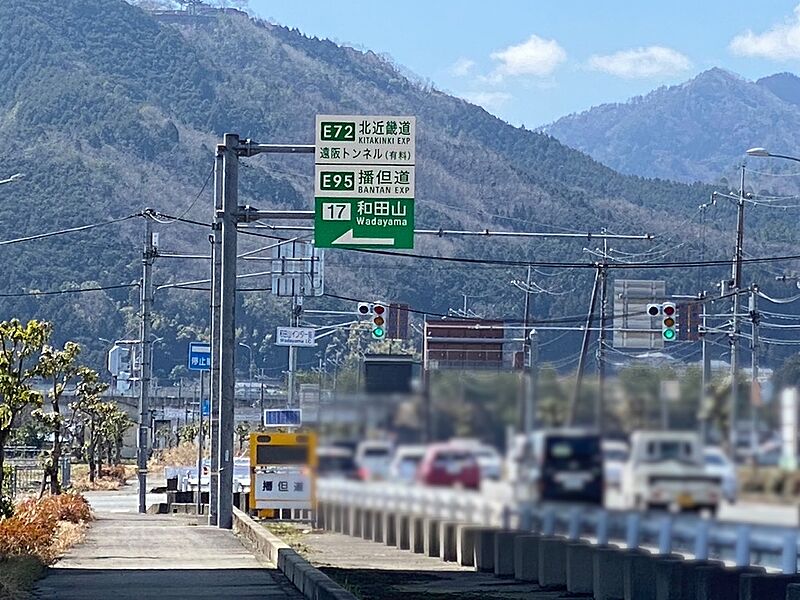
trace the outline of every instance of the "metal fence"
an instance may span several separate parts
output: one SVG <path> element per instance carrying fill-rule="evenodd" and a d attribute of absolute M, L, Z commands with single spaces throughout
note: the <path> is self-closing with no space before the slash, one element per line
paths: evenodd
<path fill-rule="evenodd" d="M 646 512 L 615 510 L 563 504 L 516 505 L 468 491 L 384 483 L 370 483 L 322 479 L 318 481 L 317 496 L 320 501 L 375 510 L 393 511 L 420 516 L 543 533 L 547 535 L 557 534 L 572 539 L 582 538 L 598 544 L 613 543 L 656 550 L 662 554 L 677 552 L 700 559 L 715 558 L 732 562 L 739 566 L 757 565 L 780 570 L 785 573 L 798 573 L 798 544 L 799 528 L 726 522 L 690 514 L 674 514 L 656 511 Z"/>
<path fill-rule="evenodd" d="M 10 468 L 9 481 L 4 483 L 5 490 L 12 499 L 39 492 L 44 476 L 44 469 L 36 459 L 26 458 L 16 458 L 5 464 Z M 60 463 L 60 480 L 62 488 L 69 488 L 71 480 L 71 464 L 68 457 L 62 457 Z"/>

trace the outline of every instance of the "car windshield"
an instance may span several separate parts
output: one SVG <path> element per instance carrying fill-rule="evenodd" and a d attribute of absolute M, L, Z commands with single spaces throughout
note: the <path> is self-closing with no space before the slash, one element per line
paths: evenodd
<path fill-rule="evenodd" d="M 319 456 L 319 463 L 318 470 L 323 473 L 330 472 L 345 472 L 355 470 L 355 465 L 352 457 L 348 456 Z"/>
<path fill-rule="evenodd" d="M 627 461 L 628 457 L 628 452 L 621 450 L 605 450 L 604 453 L 604 459 L 608 461 L 619 462 L 623 462 Z"/>
<path fill-rule="evenodd" d="M 721 466 L 725 466 L 726 464 L 724 457 L 716 454 L 705 454 L 705 463 L 708 465 Z"/>
<path fill-rule="evenodd" d="M 389 455 L 389 450 L 386 448 L 366 448 L 363 452 L 363 456 L 369 458 L 381 458 L 385 457 Z"/>
<path fill-rule="evenodd" d="M 546 458 L 551 461 L 560 462 L 571 460 L 589 461 L 594 458 L 599 458 L 601 452 L 599 439 L 595 436 L 580 437 L 576 436 L 555 436 L 547 439 L 546 444 Z"/>

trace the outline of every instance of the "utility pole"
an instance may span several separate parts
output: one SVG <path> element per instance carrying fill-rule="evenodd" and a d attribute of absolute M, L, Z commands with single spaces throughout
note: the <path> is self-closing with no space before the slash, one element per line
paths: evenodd
<path fill-rule="evenodd" d="M 538 336 L 536 329 L 531 329 L 526 335 L 526 341 L 529 347 L 528 356 L 528 379 L 526 388 L 524 430 L 527 440 L 537 425 L 537 404 L 536 400 L 538 376 L 539 359 Z"/>
<path fill-rule="evenodd" d="M 584 333 L 577 371 L 574 392 L 569 406 L 568 419 L 568 424 L 573 425 L 576 417 L 577 409 L 577 405 L 579 400 L 588 347 L 591 334 L 591 330 L 596 303 L 598 292 L 598 287 L 600 279 L 601 267 L 598 266 L 595 273 L 595 277 L 592 289 L 589 309 L 586 320 L 584 329 Z"/>
<path fill-rule="evenodd" d="M 759 324 L 760 318 L 757 305 L 758 293 L 758 287 L 755 283 L 751 285 L 749 304 L 749 312 L 751 320 L 751 400 L 750 404 L 751 410 L 751 448 L 752 456 L 755 457 L 758 451 L 759 441 L 758 429 L 759 425 L 759 410 L 761 398 L 760 392 L 759 373 Z"/>
<path fill-rule="evenodd" d="M 295 376 L 297 364 L 297 348 L 294 346 L 289 346 L 288 353 L 288 367 L 287 390 L 287 407 L 295 407 L 296 395 L 296 387 Z M 302 296 L 292 295 L 292 305 L 290 323 L 292 327 L 297 327 L 299 323 L 299 317 L 302 312 Z"/>
<path fill-rule="evenodd" d="M 200 387 L 199 412 L 198 445 L 197 468 L 198 485 L 196 499 L 196 514 L 198 518 L 201 513 L 202 503 L 202 493 L 201 489 L 202 469 L 204 438 L 203 426 L 204 422 L 203 408 L 205 393 L 205 372 L 200 370 Z"/>
<path fill-rule="evenodd" d="M 214 166 L 214 196 L 215 200 L 213 226 L 213 233 L 210 237 L 212 262 L 211 285 L 211 365 L 209 391 L 210 401 L 210 412 L 209 416 L 210 432 L 209 509 L 209 525 L 216 526 L 218 522 L 218 482 L 219 460 L 219 420 L 220 398 L 219 394 L 220 348 L 217 342 L 219 332 L 220 316 L 221 281 L 219 275 L 221 271 L 221 229 L 217 214 L 222 210 L 223 168 L 224 145 L 217 145 Z"/>
<path fill-rule="evenodd" d="M 218 352 L 220 369 L 219 374 L 218 397 L 219 402 L 218 499 L 217 522 L 221 529 L 232 529 L 233 446 L 234 426 L 235 377 L 235 308 L 236 294 L 238 199 L 239 136 L 235 134 L 224 134 L 222 198 L 222 210 L 217 215 L 217 222 L 221 227 L 221 266 L 219 326 L 217 333 Z"/>
<path fill-rule="evenodd" d="M 520 410 L 520 414 L 523 425 L 523 430 L 526 435 L 530 434 L 533 428 L 532 421 L 529 414 L 532 395 L 531 387 L 532 383 L 530 372 L 532 358 L 531 353 L 532 349 L 530 341 L 528 328 L 530 320 L 530 315 L 531 293 L 532 267 L 529 265 L 527 269 L 527 274 L 526 285 L 523 291 L 525 292 L 523 323 L 523 367 L 527 359 L 528 372 L 523 377 L 523 392 Z"/>
<path fill-rule="evenodd" d="M 598 391 L 597 400 L 595 408 L 595 424 L 601 436 L 604 434 L 605 426 L 605 394 L 606 364 L 605 355 L 607 324 L 607 306 L 608 302 L 607 295 L 608 265 L 608 239 L 604 237 L 603 244 L 603 262 L 599 272 L 600 282 L 600 329 L 598 340 L 597 360 L 598 364 Z M 605 228 L 601 231 L 605 234 Z"/>
<path fill-rule="evenodd" d="M 733 264 L 733 303 L 732 330 L 730 335 L 731 355 L 731 384 L 729 442 L 731 458 L 735 457 L 737 442 L 738 403 L 739 399 L 738 373 L 740 359 L 739 350 L 740 322 L 740 294 L 742 282 L 742 268 L 745 196 L 744 182 L 745 168 L 743 163 L 741 167 L 740 191 L 737 203 L 737 221 L 736 246 Z"/>
<path fill-rule="evenodd" d="M 704 406 L 710 390 L 711 374 L 711 359 L 710 346 L 708 342 L 709 333 L 707 327 L 707 307 L 705 303 L 706 295 L 705 291 L 700 294 L 700 299 L 704 302 L 701 304 L 702 316 L 702 331 L 701 340 L 702 362 L 702 374 L 701 378 L 700 403 L 701 411 L 705 413 Z M 704 444 L 708 441 L 708 417 L 704 416 L 699 421 L 701 439 Z"/>
<path fill-rule="evenodd" d="M 156 251 L 153 245 L 152 222 L 149 217 L 145 217 L 145 236 L 142 261 L 143 271 L 141 298 L 142 317 L 140 330 L 141 358 L 141 367 L 139 409 L 139 422 L 137 451 L 138 489 L 138 507 L 139 513 L 146 513 L 147 464 L 149 456 L 149 397 L 152 363 L 151 318 L 153 295 L 152 266 Z"/>

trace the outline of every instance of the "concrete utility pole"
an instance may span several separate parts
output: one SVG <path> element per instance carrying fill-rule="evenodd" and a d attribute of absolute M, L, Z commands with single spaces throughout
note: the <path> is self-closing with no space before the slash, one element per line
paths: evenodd
<path fill-rule="evenodd" d="M 605 429 L 605 394 L 606 364 L 605 353 L 607 326 L 607 307 L 608 303 L 607 292 L 608 270 L 608 239 L 604 237 L 603 244 L 603 262 L 599 270 L 600 284 L 600 330 L 598 340 L 597 360 L 598 366 L 598 391 L 597 400 L 595 408 L 595 424 L 601 436 Z"/>
<path fill-rule="evenodd" d="M 296 400 L 296 384 L 295 379 L 297 363 L 297 348 L 294 346 L 289 346 L 288 351 L 288 366 L 287 389 L 287 403 L 288 407 L 295 407 Z M 299 317 L 302 312 L 302 297 L 293 295 L 290 321 L 291 327 L 297 327 L 299 324 Z"/>
<path fill-rule="evenodd" d="M 224 146 L 219 144 L 216 149 L 214 167 L 214 193 L 215 203 L 214 208 L 213 233 L 210 237 L 212 262 L 211 285 L 211 365 L 209 389 L 210 403 L 209 423 L 210 427 L 209 435 L 210 453 L 209 488 L 209 525 L 218 525 L 218 512 L 219 432 L 219 419 L 220 399 L 219 395 L 220 349 L 219 344 L 214 341 L 218 339 L 220 312 L 221 284 L 220 276 L 221 268 L 221 231 L 220 224 L 217 220 L 217 215 L 222 209 L 223 164 Z"/>
<path fill-rule="evenodd" d="M 198 484 L 196 498 L 196 515 L 201 515 L 202 499 L 201 483 L 202 475 L 202 465 L 203 457 L 204 435 L 203 428 L 204 420 L 203 409 L 205 393 L 205 372 L 200 370 L 200 395 L 198 407 L 199 411 L 198 445 L 197 470 Z"/>
<path fill-rule="evenodd" d="M 234 432 L 235 369 L 235 317 L 237 253 L 239 138 L 237 134 L 224 134 L 222 212 L 217 214 L 217 222 L 221 227 L 221 290 L 218 338 L 220 367 L 218 393 L 219 406 L 218 495 L 218 527 L 226 529 L 232 529 L 233 444 Z"/>
<path fill-rule="evenodd" d="M 531 375 L 533 366 L 532 347 L 528 329 L 530 318 L 532 267 L 528 265 L 527 272 L 526 285 L 524 289 L 525 294 L 523 324 L 523 363 L 527 359 L 528 372 L 525 380 L 524 393 L 521 414 L 523 422 L 523 431 L 528 436 L 533 430 L 533 421 L 531 413 L 533 401 L 533 395 L 536 391 L 532 390 L 533 381 Z"/>
<path fill-rule="evenodd" d="M 745 167 L 743 163 L 741 167 L 740 191 L 737 203 L 737 223 L 736 246 L 733 264 L 733 304 L 732 327 L 730 338 L 731 352 L 731 384 L 730 407 L 729 442 L 731 458 L 735 457 L 737 442 L 738 405 L 739 399 L 738 373 L 740 360 L 739 349 L 740 323 L 740 297 L 742 278 L 743 243 L 744 223 L 745 194 L 744 183 Z"/>
<path fill-rule="evenodd" d="M 701 306 L 702 314 L 702 331 L 701 340 L 702 362 L 701 391 L 700 389 L 700 406 L 702 411 L 710 390 L 711 376 L 711 359 L 710 346 L 708 342 L 709 333 L 707 329 L 707 308 L 705 304 L 706 294 L 705 291 L 700 294 L 700 299 L 704 302 Z M 708 439 L 708 417 L 703 417 L 699 421 L 701 439 L 705 444 Z"/>
<path fill-rule="evenodd" d="M 568 419 L 568 424 L 573 426 L 576 417 L 578 401 L 579 401 L 587 353 L 588 349 L 598 292 L 598 288 L 601 276 L 601 267 L 597 267 L 591 294 L 589 310 L 587 314 L 582 345 L 579 357 L 574 392 L 569 406 Z"/>
<path fill-rule="evenodd" d="M 142 311 L 140 332 L 141 356 L 141 366 L 137 455 L 138 485 L 138 507 L 139 513 L 146 513 L 147 464 L 149 456 L 149 398 L 152 364 L 151 315 L 153 296 L 152 267 L 156 251 L 153 245 L 152 221 L 145 217 L 145 236 L 142 261 L 143 267 L 143 273 L 141 297 L 141 307 Z"/>
<path fill-rule="evenodd" d="M 751 451 L 754 458 L 757 453 L 759 445 L 758 426 L 759 428 L 759 408 L 761 399 L 759 377 L 759 325 L 760 317 L 758 311 L 757 301 L 758 297 L 758 287 L 755 283 L 751 285 L 749 304 L 749 312 L 751 320 L 751 400 L 750 404 L 751 410 Z"/>
<path fill-rule="evenodd" d="M 525 400 L 525 413 L 524 430 L 527 438 L 537 428 L 537 391 L 539 360 L 538 333 L 536 329 L 532 329 L 527 333 L 528 355 L 528 377 Z"/>

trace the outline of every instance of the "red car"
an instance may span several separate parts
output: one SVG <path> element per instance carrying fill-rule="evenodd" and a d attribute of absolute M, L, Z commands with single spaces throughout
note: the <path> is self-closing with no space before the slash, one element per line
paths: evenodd
<path fill-rule="evenodd" d="M 465 448 L 447 444 L 436 444 L 429 447 L 418 469 L 417 480 L 424 484 L 434 486 L 462 487 L 476 490 L 480 488 L 480 469 L 474 453 Z"/>

